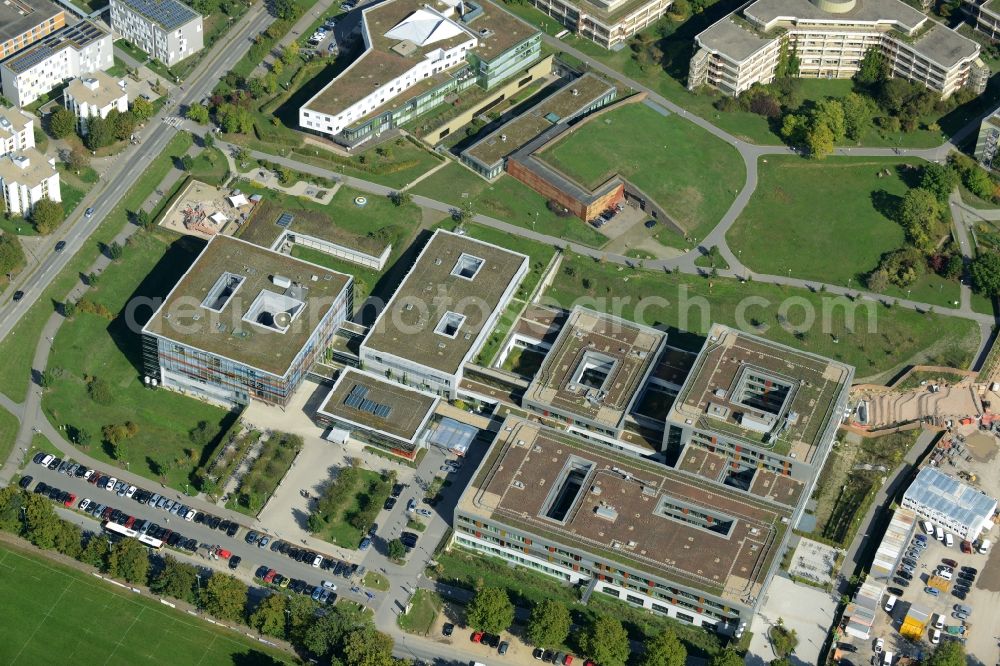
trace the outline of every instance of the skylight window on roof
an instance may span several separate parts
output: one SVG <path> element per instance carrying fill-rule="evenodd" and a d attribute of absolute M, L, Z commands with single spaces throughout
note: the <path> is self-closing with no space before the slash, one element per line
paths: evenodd
<path fill-rule="evenodd" d="M 448 311 L 441 319 L 435 329 L 435 333 L 454 339 L 458 334 L 460 329 L 466 318 L 464 315 Z"/>
<path fill-rule="evenodd" d="M 261 327 L 284 334 L 289 328 L 294 320 L 304 310 L 304 302 L 290 296 L 276 293 L 265 289 L 257 296 L 244 316 L 242 320 Z"/>
<path fill-rule="evenodd" d="M 245 281 L 245 277 L 241 275 L 228 272 L 224 272 L 209 291 L 202 303 L 204 308 L 217 312 L 222 312 Z"/>
<path fill-rule="evenodd" d="M 617 362 L 615 358 L 598 352 L 588 351 L 583 356 L 572 378 L 572 383 L 600 390 L 604 388 Z"/>
<path fill-rule="evenodd" d="M 474 279 L 484 264 L 484 259 L 466 253 L 462 253 L 450 274 L 470 280 Z"/>

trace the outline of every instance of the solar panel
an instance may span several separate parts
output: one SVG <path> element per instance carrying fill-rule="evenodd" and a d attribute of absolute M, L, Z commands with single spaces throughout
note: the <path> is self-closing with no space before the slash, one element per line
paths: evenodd
<path fill-rule="evenodd" d="M 382 418 L 386 418 L 390 415 L 392 410 L 391 406 L 380 404 L 376 409 L 376 415 Z"/>
<path fill-rule="evenodd" d="M 348 406 L 348 407 L 357 408 L 360 406 L 362 398 L 356 395 L 350 395 L 344 400 L 344 404 Z"/>
<path fill-rule="evenodd" d="M 284 212 L 279 217 L 276 222 L 276 225 L 283 228 L 288 228 L 291 224 L 295 217 L 291 213 Z"/>
<path fill-rule="evenodd" d="M 166 30 L 171 30 L 181 26 L 199 16 L 196 12 L 176 0 L 118 0 L 123 4 L 144 17 L 159 24 Z"/>

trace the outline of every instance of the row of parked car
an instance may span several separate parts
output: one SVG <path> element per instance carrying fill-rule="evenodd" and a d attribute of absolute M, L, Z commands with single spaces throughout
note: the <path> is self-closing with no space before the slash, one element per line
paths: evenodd
<path fill-rule="evenodd" d="M 324 604 L 334 604 L 337 598 L 335 592 L 337 586 L 330 581 L 323 581 L 322 585 L 318 586 L 311 585 L 302 580 L 285 577 L 272 568 L 262 565 L 255 571 L 255 577 L 263 583 L 272 585 L 311 597 L 314 601 Z"/>

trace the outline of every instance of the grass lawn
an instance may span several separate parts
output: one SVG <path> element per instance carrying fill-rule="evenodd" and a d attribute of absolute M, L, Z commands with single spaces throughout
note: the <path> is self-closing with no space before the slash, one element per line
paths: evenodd
<path fill-rule="evenodd" d="M 590 188 L 598 186 L 616 173 L 628 179 L 652 198 L 682 227 L 696 238 L 703 238 L 721 219 L 745 181 L 745 167 L 736 149 L 701 128 L 676 115 L 665 116 L 643 104 L 628 104 L 592 120 L 544 152 L 543 158 L 558 169 Z"/>
<path fill-rule="evenodd" d="M 167 232 L 154 234 L 138 233 L 129 244 L 122 259 L 107 267 L 95 288 L 88 292 L 88 299 L 112 312 L 112 319 L 82 311 L 59 329 L 49 361 L 49 368 L 62 368 L 62 375 L 43 395 L 43 409 L 54 426 L 66 425 L 89 432 L 94 442 L 86 452 L 111 464 L 137 466 L 132 471 L 151 478 L 163 478 L 173 487 L 184 491 L 192 470 L 205 461 L 214 448 L 214 440 L 203 446 L 194 445 L 187 434 L 202 421 L 208 422 L 215 435 L 225 430 L 234 416 L 222 409 L 170 391 L 152 391 L 143 387 L 140 337 L 137 330 L 151 313 L 149 308 L 140 308 L 130 323 L 125 304 L 136 297 L 154 299 L 165 295 L 196 256 L 203 244 L 188 237 L 179 238 Z M 140 431 L 127 442 L 124 460 L 113 459 L 111 447 L 101 443 L 102 426 L 133 421 Z M 87 388 L 88 377 L 98 377 L 108 383 L 114 400 L 111 404 L 99 405 L 90 399 Z"/>
<path fill-rule="evenodd" d="M 565 240 L 597 248 L 607 243 L 608 239 L 577 217 L 559 217 L 547 208 L 545 198 L 506 174 L 493 183 L 489 183 L 462 165 L 453 162 L 413 187 L 413 193 L 450 204 L 459 208 L 471 202 L 473 212 L 495 218 Z"/>
<path fill-rule="evenodd" d="M 67 218 L 72 214 L 86 193 L 85 191 L 63 180 L 60 184 L 61 203 L 63 207 L 64 213 Z"/>
<path fill-rule="evenodd" d="M 303 443 L 300 436 L 283 433 L 273 433 L 262 445 L 259 454 L 241 480 L 235 496 L 227 503 L 227 507 L 255 517 L 274 492 L 293 462 Z"/>
<path fill-rule="evenodd" d="M 897 169 L 907 161 L 895 159 L 833 157 L 822 161 L 806 160 L 793 156 L 772 156 L 759 163 L 759 183 L 747 206 L 726 236 L 730 246 L 747 266 L 756 272 L 786 275 L 790 268 L 792 276 L 845 286 L 849 280 L 860 286 L 860 277 L 875 268 L 882 254 L 902 246 L 905 234 L 899 224 L 885 216 L 878 206 L 895 205 L 908 190 Z M 891 176 L 878 177 L 885 169 L 890 169 Z"/>
<path fill-rule="evenodd" d="M 544 359 L 545 354 L 540 352 L 528 349 L 517 347 L 510 351 L 504 361 L 502 369 L 518 374 L 527 378 L 532 378 L 537 373 L 541 366 Z"/>
<path fill-rule="evenodd" d="M 771 340 L 856 365 L 858 380 L 901 368 L 905 363 L 927 363 L 966 368 L 979 344 L 978 326 L 973 322 L 940 314 L 922 314 L 900 308 L 889 308 L 871 301 L 856 301 L 796 288 L 731 279 L 631 270 L 574 255 L 566 258 L 545 299 L 567 309 L 577 302 L 601 309 L 617 308 L 621 316 L 631 320 L 639 310 L 641 323 L 668 328 L 673 343 L 697 350 L 711 322 L 740 327 L 738 313 L 744 328 L 760 326 L 755 332 Z M 789 326 L 802 326 L 811 312 L 815 321 L 800 335 L 778 324 L 778 311 L 784 307 Z M 751 295 L 759 300 L 746 301 Z"/>
<path fill-rule="evenodd" d="M 411 598 L 409 611 L 398 616 L 398 625 L 406 632 L 423 635 L 427 635 L 442 607 L 442 600 L 438 594 L 430 590 L 418 589 Z"/>
<path fill-rule="evenodd" d="M 349 523 L 350 516 L 357 512 L 361 507 L 373 502 L 380 506 L 384 503 L 388 493 L 383 497 L 373 497 L 369 495 L 370 488 L 379 483 L 382 475 L 373 471 L 357 467 L 358 477 L 349 501 L 339 508 L 331 517 L 330 521 L 322 532 L 316 534 L 317 537 L 345 548 L 356 549 L 364 535 L 361 531 Z"/>
<path fill-rule="evenodd" d="M 228 162 L 220 149 L 214 147 L 205 149 L 193 160 L 192 168 L 189 173 L 195 179 L 214 185 L 221 185 L 229 174 Z"/>
<path fill-rule="evenodd" d="M 967 376 L 961 374 L 935 371 L 913 371 L 903 381 L 893 386 L 894 389 L 903 390 L 907 390 L 919 388 L 922 382 L 931 383 L 944 382 L 942 383 L 955 384 L 963 379 Z"/>
<path fill-rule="evenodd" d="M 14 415 L 0 407 L 0 460 L 6 460 L 14 445 L 19 428 L 19 422 Z"/>
<path fill-rule="evenodd" d="M 167 654 L 171 662 L 202 665 L 261 664 L 292 663 L 281 653 L 264 647 L 228 629 L 216 628 L 202 620 L 171 609 L 154 600 L 109 585 L 88 574 L 53 563 L 27 552 L 5 546 L 0 549 L 0 563 L 7 574 L 0 579 L 0 592 L 5 600 L 1 616 L 5 638 L 0 644 L 0 662 L 7 664 L 90 663 L 162 664 Z"/>
<path fill-rule="evenodd" d="M 390 588 L 390 584 L 387 578 L 378 572 L 370 571 L 365 574 L 362 583 L 363 586 L 379 591 L 386 591 Z"/>
<path fill-rule="evenodd" d="M 191 143 L 191 135 L 186 132 L 177 132 L 160 156 L 152 159 L 148 167 L 117 205 L 109 212 L 81 250 L 76 253 L 36 302 L 21 319 L 17 327 L 0 342 L 0 355 L 5 361 L 0 368 L 0 392 L 20 403 L 26 398 L 31 363 L 40 333 L 57 302 L 61 302 L 78 280 L 80 273 L 86 271 L 97 257 L 102 243 L 109 243 L 128 223 L 128 211 L 137 209 L 150 193 L 154 191 L 172 166 L 172 158 L 182 155 Z"/>

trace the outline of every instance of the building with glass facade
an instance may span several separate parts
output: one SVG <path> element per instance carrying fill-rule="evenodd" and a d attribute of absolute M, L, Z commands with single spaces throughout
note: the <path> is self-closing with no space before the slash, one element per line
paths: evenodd
<path fill-rule="evenodd" d="M 428 4 L 410 0 L 387 0 L 362 9 L 360 29 L 364 49 L 355 60 L 300 109 L 300 128 L 330 137 L 346 146 L 352 147 L 421 116 L 473 86 L 489 90 L 512 77 L 522 75 L 541 57 L 541 37 L 538 31 L 498 9 L 485 7 L 470 0 L 437 0 Z"/>
<path fill-rule="evenodd" d="M 145 374 L 161 386 L 227 405 L 246 404 L 251 398 L 284 406 L 313 363 L 326 350 L 336 329 L 352 311 L 353 277 L 293 258 L 229 236 L 214 236 L 142 329 Z"/>

